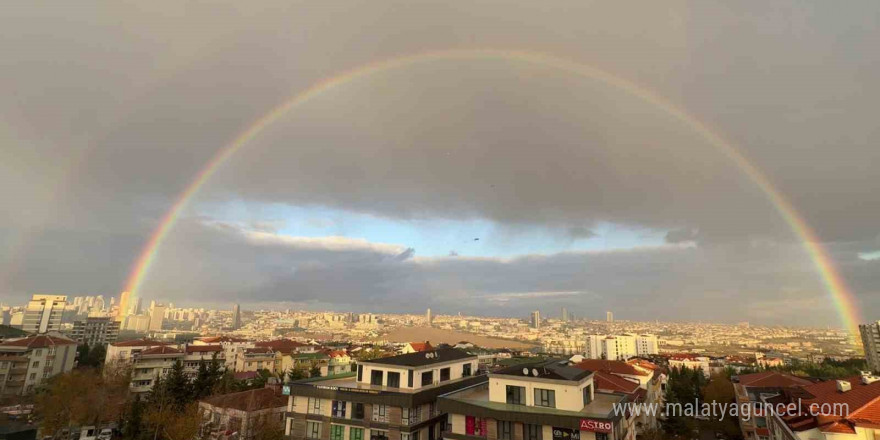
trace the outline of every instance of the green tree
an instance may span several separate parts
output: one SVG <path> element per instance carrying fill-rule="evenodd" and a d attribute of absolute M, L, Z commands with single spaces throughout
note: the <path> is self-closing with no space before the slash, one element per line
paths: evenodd
<path fill-rule="evenodd" d="M 321 369 L 320 365 L 316 363 L 317 364 L 313 364 L 309 371 L 309 377 L 319 377 L 321 374 Z"/>
<path fill-rule="evenodd" d="M 302 368 L 296 367 L 292 367 L 287 374 L 288 380 L 293 381 L 304 379 L 307 377 L 306 372 Z"/>

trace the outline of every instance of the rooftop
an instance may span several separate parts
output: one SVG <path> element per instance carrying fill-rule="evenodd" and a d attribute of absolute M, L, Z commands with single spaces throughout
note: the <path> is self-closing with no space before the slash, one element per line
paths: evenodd
<path fill-rule="evenodd" d="M 64 345 L 74 345 L 78 344 L 74 341 L 63 337 L 47 335 L 35 335 L 28 337 L 19 339 L 9 340 L 0 343 L 0 348 L 25 348 L 29 349 L 50 347 Z"/>
<path fill-rule="evenodd" d="M 288 399 L 286 396 L 280 395 L 270 388 L 261 388 L 240 392 L 212 396 L 200 401 L 215 407 L 236 409 L 244 411 L 253 411 L 272 408 L 287 407 Z"/>
<path fill-rule="evenodd" d="M 556 359 L 555 360 L 532 362 L 518 364 L 500 369 L 490 373 L 496 375 L 503 375 L 557 380 L 578 381 L 590 376 L 593 372 L 587 369 L 570 366 L 567 361 Z"/>
<path fill-rule="evenodd" d="M 471 358 L 475 359 L 478 357 L 460 349 L 448 348 L 430 351 L 418 352 L 388 357 L 366 361 L 360 361 L 363 363 L 412 367 L 417 367 Z"/>
<path fill-rule="evenodd" d="M 801 386 L 812 385 L 813 381 L 800 377 L 773 371 L 763 372 L 736 376 L 735 382 L 745 386 L 754 387 L 779 388 Z"/>
<path fill-rule="evenodd" d="M 614 404 L 624 401 L 626 397 L 620 394 L 600 393 L 594 393 L 594 399 L 579 411 L 571 411 L 552 408 L 530 406 L 509 404 L 501 402 L 490 402 L 489 397 L 489 383 L 484 383 L 442 396 L 444 398 L 474 405 L 493 410 L 518 413 L 529 413 L 539 415 L 549 415 L 583 417 L 609 418 L 614 416 L 613 412 Z"/>
<path fill-rule="evenodd" d="M 586 359 L 574 365 L 574 367 L 594 371 L 602 371 L 608 373 L 621 375 L 644 376 L 649 376 L 650 374 L 637 368 L 632 365 L 622 361 L 607 360 L 599 359 Z"/>
<path fill-rule="evenodd" d="M 171 343 L 163 342 L 157 340 L 142 338 L 144 339 L 139 339 L 117 342 L 110 345 L 117 347 L 134 347 L 151 346 L 155 346 L 172 345 Z"/>

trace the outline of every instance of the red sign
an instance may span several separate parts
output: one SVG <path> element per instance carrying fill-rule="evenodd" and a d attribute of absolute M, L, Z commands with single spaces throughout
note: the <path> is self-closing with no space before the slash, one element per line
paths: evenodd
<path fill-rule="evenodd" d="M 592 419 L 581 419 L 580 424 L 580 430 L 595 432 L 607 433 L 611 433 L 612 429 L 612 422 Z"/>

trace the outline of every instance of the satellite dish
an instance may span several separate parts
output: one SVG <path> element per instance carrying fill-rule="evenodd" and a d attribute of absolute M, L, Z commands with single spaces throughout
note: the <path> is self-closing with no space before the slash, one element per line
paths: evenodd
<path fill-rule="evenodd" d="M 533 376 L 538 377 L 539 375 L 539 373 L 537 369 L 532 369 L 532 372 Z"/>
<path fill-rule="evenodd" d="M 527 376 L 529 373 L 529 369 L 527 368 L 523 368 L 523 374 Z"/>

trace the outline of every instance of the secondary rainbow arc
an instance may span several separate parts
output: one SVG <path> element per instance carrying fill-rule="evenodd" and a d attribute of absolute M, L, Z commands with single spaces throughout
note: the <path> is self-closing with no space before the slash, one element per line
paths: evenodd
<path fill-rule="evenodd" d="M 545 66 L 594 80 L 623 91 L 657 107 L 684 123 L 732 160 L 763 192 L 796 236 L 800 239 L 823 283 L 832 298 L 842 323 L 851 334 L 858 335 L 858 324 L 861 320 L 855 300 L 814 231 L 788 200 L 756 166 L 731 144 L 701 121 L 653 91 L 589 65 L 546 54 L 526 51 L 490 49 L 454 49 L 403 56 L 366 64 L 322 80 L 277 106 L 257 120 L 225 147 L 216 153 L 179 196 L 163 217 L 139 255 L 128 277 L 125 290 L 136 296 L 164 240 L 188 203 L 220 167 L 250 141 L 293 109 L 333 88 L 367 76 L 428 62 L 461 59 L 501 59 Z"/>

